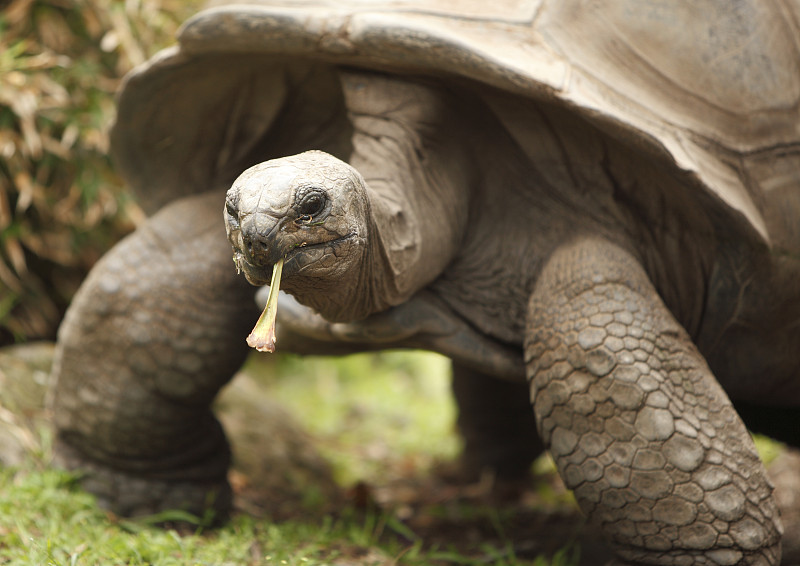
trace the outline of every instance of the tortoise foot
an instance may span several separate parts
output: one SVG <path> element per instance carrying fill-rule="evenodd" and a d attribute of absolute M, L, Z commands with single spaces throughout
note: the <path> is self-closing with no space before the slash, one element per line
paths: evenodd
<path fill-rule="evenodd" d="M 226 518 L 232 504 L 232 491 L 226 478 L 218 480 L 201 479 L 200 466 L 184 471 L 182 478 L 176 473 L 152 473 L 135 475 L 98 462 L 85 456 L 65 442 L 58 441 L 55 448 L 55 464 L 78 474 L 80 485 L 87 491 L 95 496 L 100 507 L 120 516 L 131 517 L 146 517 L 169 511 L 181 511 L 195 516 L 200 524 L 206 525 L 220 523 Z M 219 468 L 218 463 L 208 463 L 201 468 Z M 181 515 L 177 520 L 182 522 L 191 518 Z M 172 521 L 166 514 L 163 522 Z"/>

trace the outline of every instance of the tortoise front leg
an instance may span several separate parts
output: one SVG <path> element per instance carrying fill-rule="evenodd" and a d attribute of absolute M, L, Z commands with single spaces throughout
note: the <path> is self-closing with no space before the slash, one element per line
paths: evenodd
<path fill-rule="evenodd" d="M 587 239 L 560 247 L 547 262 L 530 300 L 526 360 L 537 427 L 567 486 L 573 490 L 583 512 L 602 529 L 622 560 L 637 563 L 669 565 L 779 564 L 781 527 L 769 483 L 748 432 L 695 346 L 661 301 L 643 269 L 630 253 L 603 240 Z"/>
<path fill-rule="evenodd" d="M 227 478 L 230 455 L 224 433 L 209 408 L 213 398 L 243 362 L 248 350 L 244 339 L 258 314 L 253 299 L 255 290 L 236 274 L 221 221 L 222 193 L 185 198 L 165 208 L 109 252 L 94 268 L 74 299 L 60 330 L 54 372 L 56 380 L 52 403 L 57 436 L 56 455 L 61 465 L 84 472 L 82 485 L 97 496 L 101 504 L 122 515 L 150 514 L 164 509 L 180 508 L 200 514 L 210 507 L 224 513 L 231 502 Z"/>

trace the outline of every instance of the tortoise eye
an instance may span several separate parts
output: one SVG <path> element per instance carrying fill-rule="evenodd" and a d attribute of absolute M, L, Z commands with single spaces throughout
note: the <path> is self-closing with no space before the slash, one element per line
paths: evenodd
<path fill-rule="evenodd" d="M 327 197 L 322 191 L 313 191 L 303 197 L 298 206 L 297 211 L 301 220 L 308 221 L 317 216 L 323 212 L 327 203 Z"/>

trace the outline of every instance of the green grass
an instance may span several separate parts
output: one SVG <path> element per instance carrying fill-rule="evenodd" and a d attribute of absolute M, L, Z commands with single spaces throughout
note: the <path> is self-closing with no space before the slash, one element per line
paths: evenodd
<path fill-rule="evenodd" d="M 220 528 L 205 528 L 200 520 L 175 511 L 131 521 L 100 510 L 92 496 L 82 491 L 76 476 L 49 467 L 51 438 L 48 429 L 33 431 L 30 455 L 20 467 L 0 469 L 0 565 L 249 565 L 412 565 L 570 566 L 579 563 L 580 547 L 567 539 L 543 553 L 524 549 L 526 538 L 551 536 L 546 509 L 568 509 L 571 496 L 540 483 L 535 503 L 545 509 L 545 521 L 537 533 L 520 527 L 534 515 L 522 506 L 492 506 L 479 499 L 442 497 L 442 501 L 429 501 L 438 484 L 426 495 L 407 498 L 402 486 L 425 490 L 426 477 L 434 476 L 436 465 L 454 459 L 460 446 L 454 431 L 455 408 L 449 390 L 449 362 L 435 354 L 393 352 L 338 358 L 254 355 L 242 371 L 257 383 L 257 391 L 245 389 L 257 406 L 266 398 L 284 408 L 308 432 L 331 467 L 344 495 L 331 506 L 326 493 L 307 484 L 292 513 L 273 516 L 270 510 L 254 514 L 238 511 Z M 354 485 L 363 485 L 371 495 L 392 493 L 396 500 L 374 505 L 361 506 L 350 490 Z M 781 446 L 758 436 L 756 445 L 767 460 Z M 546 460 L 539 460 L 535 469 L 545 477 L 554 472 Z M 154 526 L 164 522 L 183 524 L 179 529 Z"/>
<path fill-rule="evenodd" d="M 756 449 L 762 461 L 767 467 L 786 449 L 785 445 L 775 440 L 760 434 L 754 434 L 753 437 Z"/>
<path fill-rule="evenodd" d="M 451 501 L 415 509 L 420 524 L 443 524 L 453 532 L 427 539 L 438 527 L 420 531 L 415 523 L 401 519 L 402 504 L 360 507 L 348 495 L 335 510 L 312 498 L 299 504 L 295 515 L 279 519 L 238 512 L 220 528 L 182 527 L 178 530 L 152 526 L 159 521 L 179 521 L 188 517 L 177 512 L 137 520 L 121 519 L 98 508 L 92 496 L 82 491 L 75 476 L 49 467 L 49 432 L 38 431 L 39 446 L 22 466 L 0 470 L 0 565 L 202 565 L 379 565 L 475 564 L 561 566 L 578 563 L 574 546 L 546 557 L 517 558 L 509 532 L 518 518 L 517 511 L 473 502 Z M 378 489 L 404 476 L 424 479 L 439 462 L 452 460 L 460 447 L 453 429 L 455 411 L 449 390 L 449 368 L 446 359 L 427 353 L 388 353 L 331 358 L 254 355 L 243 372 L 258 377 L 260 393 L 278 402 L 307 429 L 333 467 L 335 477 L 344 492 L 357 483 Z M 489 536 L 467 549 L 462 540 L 470 528 Z"/>
<path fill-rule="evenodd" d="M 322 446 L 323 454 L 333 463 L 337 480 L 344 485 L 366 478 L 386 477 L 398 465 L 427 469 L 438 460 L 449 460 L 456 456 L 459 446 L 454 430 L 455 408 L 449 388 L 449 361 L 441 356 L 425 353 L 388 352 L 377 354 L 359 354 L 336 359 L 333 363 L 331 358 L 284 356 L 271 360 L 261 356 L 254 356 L 244 371 L 256 371 L 265 376 L 270 395 L 293 413 L 307 430 L 325 440 Z"/>
<path fill-rule="evenodd" d="M 4 488 L 0 500 L 0 514 L 4 519 L 0 534 L 1 564 L 39 564 L 70 565 L 85 564 L 178 565 L 213 564 L 324 564 L 348 554 L 356 556 L 376 544 L 379 532 L 375 517 L 347 517 L 337 520 L 325 516 L 317 523 L 289 521 L 275 524 L 243 515 L 236 516 L 222 529 L 180 536 L 177 531 L 150 527 L 145 522 L 121 521 L 110 517 L 97 508 L 92 497 L 79 490 L 72 475 L 59 471 L 4 470 L 0 476 Z"/>

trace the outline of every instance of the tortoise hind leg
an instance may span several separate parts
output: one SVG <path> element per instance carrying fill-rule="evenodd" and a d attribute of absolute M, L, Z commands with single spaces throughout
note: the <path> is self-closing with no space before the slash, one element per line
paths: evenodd
<path fill-rule="evenodd" d="M 453 362 L 453 390 L 458 409 L 457 426 L 465 444 L 461 458 L 462 473 L 465 480 L 474 481 L 485 471 L 492 472 L 500 484 L 518 482 L 528 478 L 532 462 L 545 449 L 538 437 L 528 395 L 528 386 L 523 382 L 513 382 L 498 379 Z"/>
<path fill-rule="evenodd" d="M 567 486 L 573 490 L 582 510 L 603 532 L 622 559 L 635 563 L 670 565 L 778 564 L 780 557 L 781 526 L 765 473 L 745 427 L 688 336 L 664 306 L 640 265 L 630 253 L 603 240 L 586 239 L 560 247 L 546 263 L 530 301 L 526 358 L 537 426 Z"/>
<path fill-rule="evenodd" d="M 230 494 L 226 478 L 230 455 L 222 429 L 209 409 L 213 398 L 243 362 L 248 350 L 244 338 L 257 313 L 253 299 L 254 289 L 236 275 L 221 218 L 223 193 L 211 193 L 180 200 L 164 209 L 110 251 L 92 271 L 75 298 L 60 329 L 54 372 L 55 381 L 52 402 L 57 435 L 56 458 L 65 466 L 84 471 L 84 486 L 99 497 L 100 503 L 123 515 L 147 514 L 175 507 L 201 514 L 210 505 L 221 513 L 229 506 Z"/>

